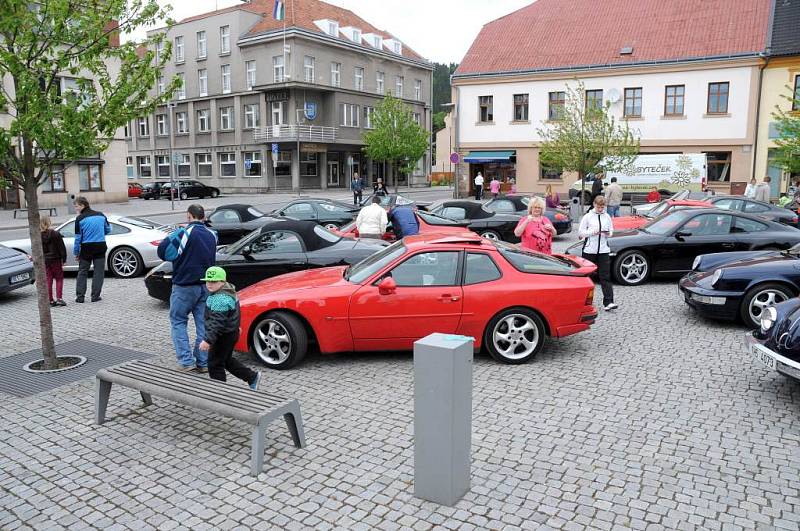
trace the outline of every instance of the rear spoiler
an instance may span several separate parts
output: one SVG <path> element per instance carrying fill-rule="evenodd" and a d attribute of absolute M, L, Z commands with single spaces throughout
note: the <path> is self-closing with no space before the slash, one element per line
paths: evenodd
<path fill-rule="evenodd" d="M 588 276 L 594 273 L 597 269 L 597 265 L 590 261 L 578 256 L 557 254 L 556 257 L 563 259 L 575 265 L 578 268 L 567 274 L 574 276 Z"/>

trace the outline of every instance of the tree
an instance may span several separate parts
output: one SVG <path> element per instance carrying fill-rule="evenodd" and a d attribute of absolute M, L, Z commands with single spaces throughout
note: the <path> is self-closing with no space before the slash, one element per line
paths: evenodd
<path fill-rule="evenodd" d="M 777 148 L 775 157 L 770 162 L 789 173 L 800 173 L 800 115 L 797 110 L 787 111 L 776 106 L 776 111 L 771 114 L 776 121 L 777 138 L 773 141 Z M 800 109 L 800 93 L 792 96 L 782 96 L 790 102 L 790 109 Z M 791 87 L 786 87 L 791 91 Z"/>
<path fill-rule="evenodd" d="M 618 171 L 628 166 L 639 152 L 639 141 L 630 130 L 627 124 L 619 125 L 609 111 L 610 103 L 587 104 L 584 85 L 579 81 L 575 87 L 566 86 L 565 102 L 556 119 L 545 124 L 537 130 L 542 139 L 539 157 L 543 167 L 577 172 L 581 181 L 581 205 L 585 200 L 585 178 L 588 173 L 600 171 Z"/>
<path fill-rule="evenodd" d="M 458 67 L 457 63 L 444 64 L 440 63 L 433 63 L 434 69 L 432 79 L 432 112 L 437 113 L 447 110 L 441 106 L 452 101 L 451 88 L 451 76 Z"/>
<path fill-rule="evenodd" d="M 5 108 L 11 121 L 0 123 L 0 167 L 14 185 L 22 189 L 28 208 L 29 231 L 35 273 L 44 367 L 53 369 L 57 364 L 39 228 L 38 190 L 55 164 L 66 164 L 104 151 L 119 128 L 132 119 L 151 113 L 157 105 L 167 101 L 178 86 L 176 78 L 162 95 L 153 97 L 147 94 L 155 84 L 161 68 L 169 57 L 169 45 L 157 59 L 152 49 L 164 39 L 162 34 L 155 35 L 144 42 L 149 51 L 138 53 L 136 43 L 119 44 L 119 36 L 162 21 L 169 14 L 153 0 L 43 0 L 35 3 L 24 0 L 5 0 L 0 11 L 0 79 L 12 81 L 0 88 L 0 109 Z M 73 85 L 64 84 L 63 78 L 76 79 Z"/>
<path fill-rule="evenodd" d="M 442 112 L 437 112 L 433 114 L 432 119 L 432 125 L 433 133 L 435 134 L 446 127 L 445 118 L 447 115 L 447 111 L 440 111 Z"/>
<path fill-rule="evenodd" d="M 413 119 L 411 108 L 388 93 L 372 114 L 372 122 L 373 128 L 363 135 L 363 140 L 365 144 L 364 151 L 370 159 L 389 163 L 405 173 L 411 173 L 416 165 L 417 161 L 423 156 L 428 148 L 429 140 L 429 133 Z M 397 188 L 397 180 L 395 176 L 395 188 Z"/>

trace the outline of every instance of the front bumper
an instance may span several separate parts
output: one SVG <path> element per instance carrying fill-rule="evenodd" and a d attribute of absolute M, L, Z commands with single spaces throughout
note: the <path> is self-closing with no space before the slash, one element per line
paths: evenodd
<path fill-rule="evenodd" d="M 556 221 L 552 223 L 557 232 L 557 235 L 565 234 L 566 233 L 570 233 L 573 229 L 571 220 L 566 220 L 562 221 Z"/>
<path fill-rule="evenodd" d="M 683 298 L 685 303 L 702 315 L 711 318 L 725 320 L 735 320 L 738 316 L 743 293 L 733 292 L 724 292 L 702 287 L 697 284 L 688 277 L 691 273 L 679 280 L 679 290 Z"/>
<path fill-rule="evenodd" d="M 760 366 L 769 370 L 773 370 L 791 377 L 800 380 L 800 363 L 788 358 L 773 350 L 765 346 L 762 341 L 755 338 L 750 332 L 744 335 L 744 342 L 747 352 L 759 362 Z"/>
<path fill-rule="evenodd" d="M 166 302 L 170 301 L 171 291 L 171 275 L 167 277 L 160 274 L 154 275 L 149 273 L 145 278 L 145 285 L 150 296 L 159 300 Z"/>

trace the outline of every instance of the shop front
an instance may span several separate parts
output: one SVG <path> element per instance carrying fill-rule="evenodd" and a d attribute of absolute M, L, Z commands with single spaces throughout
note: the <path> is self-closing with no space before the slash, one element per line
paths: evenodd
<path fill-rule="evenodd" d="M 464 162 L 469 164 L 469 195 L 474 195 L 474 180 L 478 173 L 481 173 L 484 178 L 484 191 L 488 190 L 489 183 L 495 176 L 501 183 L 501 193 L 510 193 L 516 182 L 516 151 L 512 150 L 505 150 L 503 151 L 470 151 L 464 158 Z"/>

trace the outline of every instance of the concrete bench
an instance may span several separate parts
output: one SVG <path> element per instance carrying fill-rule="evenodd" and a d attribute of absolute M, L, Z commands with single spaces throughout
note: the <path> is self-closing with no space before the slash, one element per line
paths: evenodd
<path fill-rule="evenodd" d="M 209 379 L 202 376 L 163 367 L 138 360 L 99 370 L 96 376 L 95 419 L 97 425 L 103 424 L 112 384 L 117 384 L 139 391 L 146 406 L 151 405 L 153 395 L 196 408 L 203 409 L 253 425 L 251 448 L 251 475 L 256 476 L 262 471 L 265 450 L 264 443 L 266 428 L 273 420 L 283 416 L 296 447 L 305 447 L 305 439 L 299 403 L 296 399 L 290 399 L 262 392 L 255 392 L 246 387 Z"/>
<path fill-rule="evenodd" d="M 49 215 L 54 217 L 57 216 L 57 209 L 54 207 L 45 207 L 43 208 L 38 208 L 37 211 L 48 211 Z M 13 213 L 13 218 L 15 219 L 17 218 L 17 214 L 23 212 L 28 213 L 29 209 L 25 208 L 21 208 L 19 209 L 15 209 Z"/>

